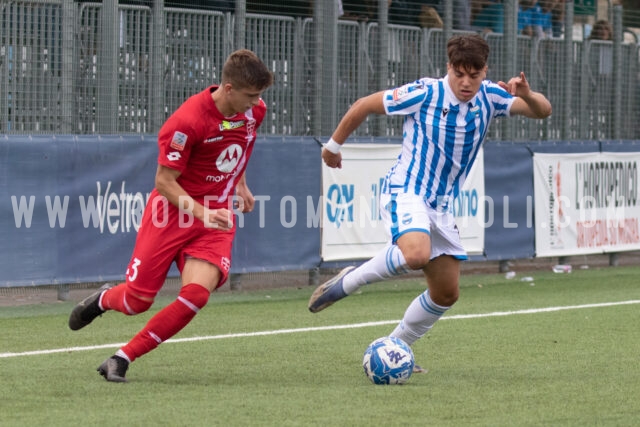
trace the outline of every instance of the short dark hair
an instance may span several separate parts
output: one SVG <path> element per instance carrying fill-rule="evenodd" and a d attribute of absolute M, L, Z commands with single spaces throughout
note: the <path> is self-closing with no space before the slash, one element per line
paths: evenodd
<path fill-rule="evenodd" d="M 259 57 L 253 52 L 247 49 L 241 49 L 232 53 L 225 62 L 222 71 L 222 83 L 230 83 L 238 88 L 251 88 L 259 90 L 264 90 L 273 84 L 273 75 Z"/>
<path fill-rule="evenodd" d="M 470 69 L 481 70 L 487 65 L 487 61 L 490 50 L 489 45 L 483 37 L 477 34 L 471 35 L 461 35 L 450 38 L 447 44 L 447 51 L 449 63 L 452 67 L 457 68 L 461 67 L 470 70 Z"/>

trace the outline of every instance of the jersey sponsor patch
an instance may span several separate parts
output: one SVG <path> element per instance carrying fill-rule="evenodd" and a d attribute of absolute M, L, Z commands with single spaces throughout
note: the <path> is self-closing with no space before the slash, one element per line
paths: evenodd
<path fill-rule="evenodd" d="M 170 147 L 177 150 L 181 151 L 184 149 L 187 139 L 188 138 L 186 134 L 182 133 L 183 132 L 176 131 L 173 136 L 171 142 Z"/>
<path fill-rule="evenodd" d="M 219 125 L 219 127 L 220 131 L 231 130 L 244 126 L 245 123 L 244 120 L 235 121 L 231 121 L 223 120 Z"/>

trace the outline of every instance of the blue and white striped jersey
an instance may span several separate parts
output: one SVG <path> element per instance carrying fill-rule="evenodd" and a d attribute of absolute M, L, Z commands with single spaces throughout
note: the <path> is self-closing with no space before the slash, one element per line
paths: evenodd
<path fill-rule="evenodd" d="M 382 191 L 388 193 L 412 193 L 422 196 L 433 207 L 446 207 L 452 197 L 456 196 L 469 171 L 484 140 L 490 123 L 494 117 L 509 116 L 509 112 L 514 99 L 509 93 L 496 84 L 487 80 L 483 81 L 476 96 L 468 102 L 462 103 L 454 96 L 446 76 L 440 79 L 424 78 L 397 88 L 385 91 L 383 98 L 384 107 L 388 115 L 405 115 L 403 127 L 403 147 L 396 163 L 387 174 Z"/>

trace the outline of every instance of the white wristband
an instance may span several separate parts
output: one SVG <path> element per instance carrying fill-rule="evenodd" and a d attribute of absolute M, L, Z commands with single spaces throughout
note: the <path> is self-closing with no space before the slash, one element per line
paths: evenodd
<path fill-rule="evenodd" d="M 340 151 L 341 145 L 331 138 L 324 146 L 324 148 L 334 154 L 338 154 Z"/>

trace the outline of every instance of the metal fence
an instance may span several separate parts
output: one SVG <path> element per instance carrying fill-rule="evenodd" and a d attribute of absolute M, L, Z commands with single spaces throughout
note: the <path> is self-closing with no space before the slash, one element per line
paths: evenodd
<path fill-rule="evenodd" d="M 189 96 L 218 81 L 225 57 L 240 45 L 256 51 L 274 73 L 275 84 L 263 94 L 270 110 L 259 133 L 271 135 L 291 135 L 328 134 L 355 99 L 371 92 L 400 85 L 423 76 L 440 77 L 446 73 L 446 40 L 455 30 L 339 20 L 333 23 L 336 35 L 334 44 L 320 51 L 315 18 L 249 14 L 244 14 L 243 41 L 237 42 L 237 15 L 218 11 L 170 8 L 132 5 L 112 3 L 78 3 L 71 0 L 0 0 L 0 134 L 89 134 L 156 133 L 164 120 Z M 640 108 L 638 73 L 640 54 L 638 44 L 625 42 L 619 37 L 613 41 L 574 40 L 568 38 L 536 38 L 488 33 L 486 37 L 492 49 L 488 78 L 495 81 L 511 78 L 509 47 L 515 38 L 515 68 L 526 72 L 533 88 L 547 94 L 554 107 L 554 114 L 546 120 L 514 120 L 491 129 L 490 139 L 517 141 L 548 139 L 579 140 L 637 139 Z M 401 133 L 400 118 L 369 119 L 355 133 L 360 136 L 396 136 Z M 620 10 L 613 15 L 616 28 L 621 26 Z M 325 67 L 326 61 L 334 63 L 336 67 Z"/>

